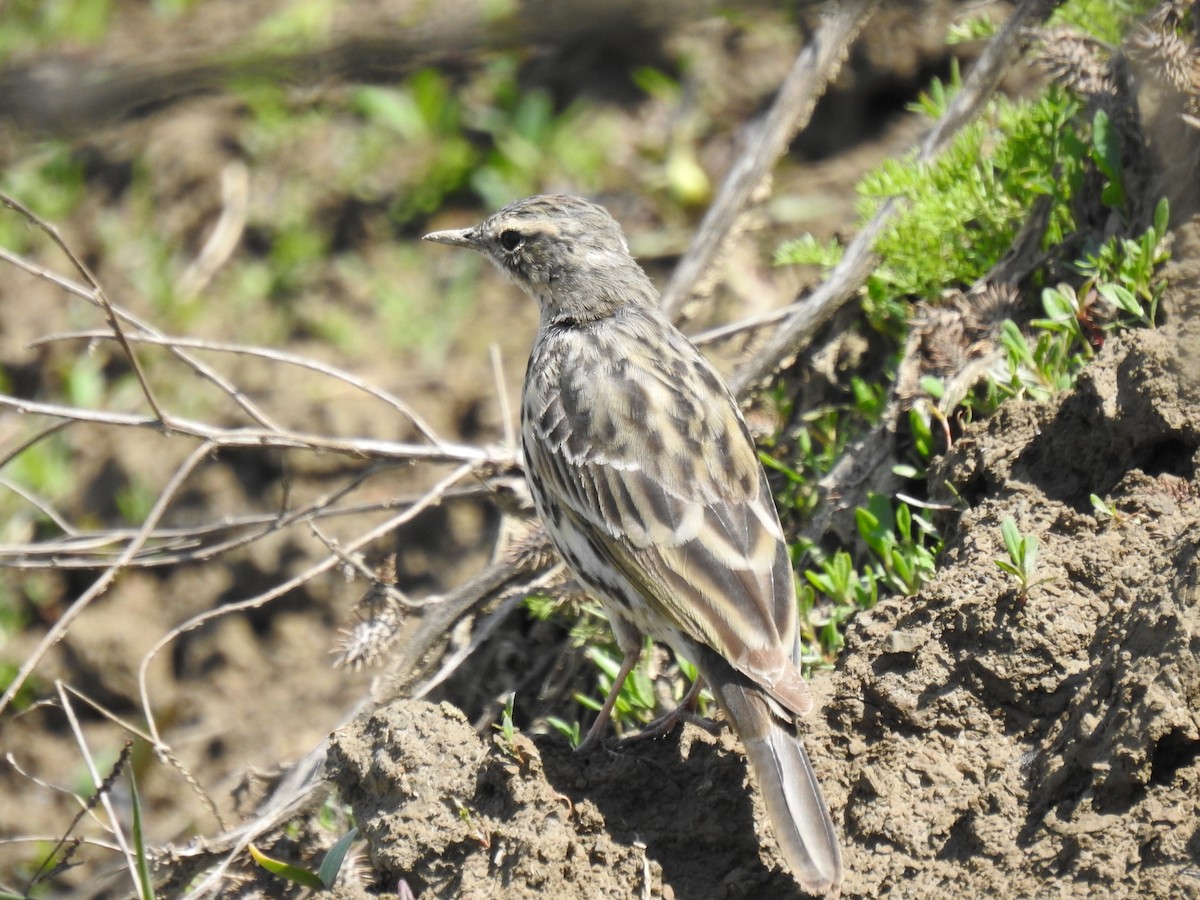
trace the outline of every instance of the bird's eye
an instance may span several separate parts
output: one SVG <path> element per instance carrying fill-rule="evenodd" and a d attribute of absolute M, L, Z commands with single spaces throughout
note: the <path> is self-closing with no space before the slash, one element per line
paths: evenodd
<path fill-rule="evenodd" d="M 523 242 L 524 238 L 519 232 L 510 229 L 502 232 L 499 237 L 500 244 L 505 251 L 512 251 L 518 248 Z"/>

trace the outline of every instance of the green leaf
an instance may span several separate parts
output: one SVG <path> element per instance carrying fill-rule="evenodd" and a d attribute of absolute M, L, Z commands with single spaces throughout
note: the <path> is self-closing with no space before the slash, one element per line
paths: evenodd
<path fill-rule="evenodd" d="M 1019 531 L 1013 519 L 1009 517 L 1002 522 L 1001 529 L 1003 539 L 1007 550 L 1011 559 L 1015 562 L 1019 562 L 1022 555 L 1022 539 Z"/>
<path fill-rule="evenodd" d="M 1057 288 L 1045 288 L 1042 292 L 1042 304 L 1047 316 L 1054 322 L 1066 322 L 1074 319 L 1076 315 L 1074 305 L 1064 291 Z"/>
<path fill-rule="evenodd" d="M 628 696 L 632 706 L 647 709 L 654 709 L 656 702 L 653 690 L 653 683 L 643 666 L 638 666 L 630 674 L 623 688 L 622 693 Z"/>
<path fill-rule="evenodd" d="M 1105 298 L 1129 314 L 1139 318 L 1144 318 L 1145 314 L 1139 302 L 1133 293 L 1123 286 L 1115 284 L 1103 284 L 1097 286 L 1096 290 Z"/>
<path fill-rule="evenodd" d="M 950 45 L 989 38 L 995 35 L 998 27 L 986 13 L 981 13 L 963 21 L 951 24 L 949 28 L 946 43 Z"/>
<path fill-rule="evenodd" d="M 597 647 L 589 647 L 586 653 L 587 656 L 610 680 L 615 679 L 620 669 L 621 662 L 613 658 Z"/>
<path fill-rule="evenodd" d="M 650 66 L 635 67 L 629 74 L 630 78 L 637 87 L 648 95 L 659 100 L 674 103 L 676 98 L 682 92 L 679 82 L 663 72 Z"/>
<path fill-rule="evenodd" d="M 945 393 L 945 385 L 942 379 L 932 376 L 924 376 L 919 379 L 919 387 L 935 399 L 941 399 Z"/>
<path fill-rule="evenodd" d="M 370 86 L 357 88 L 352 97 L 355 108 L 365 118 L 394 132 L 409 141 L 425 139 L 431 134 L 431 129 L 410 94 L 391 87 L 386 88 Z"/>
<path fill-rule="evenodd" d="M 796 265 L 817 265 L 830 270 L 842 260 L 843 248 L 835 238 L 822 245 L 812 234 L 805 234 L 799 237 L 781 244 L 776 251 L 773 261 L 775 266 Z"/>
<path fill-rule="evenodd" d="M 566 737 L 573 748 L 578 746 L 581 740 L 580 725 L 578 721 L 568 723 L 563 719 L 553 716 L 547 716 L 546 721 L 561 734 Z"/>
<path fill-rule="evenodd" d="M 1169 222 L 1169 206 L 1168 201 L 1164 196 L 1156 205 L 1153 220 L 1153 225 L 1154 231 L 1160 241 L 1166 234 Z"/>
<path fill-rule="evenodd" d="M 1092 155 L 1098 166 L 1109 181 L 1102 191 L 1102 202 L 1115 209 L 1122 209 L 1125 205 L 1121 156 L 1121 140 L 1104 109 L 1097 109 L 1093 121 L 1093 137 L 1094 151 Z"/>
<path fill-rule="evenodd" d="M 1005 572 L 1019 579 L 1022 579 L 1022 572 L 1009 562 L 1002 560 L 994 560 L 996 565 Z"/>
<path fill-rule="evenodd" d="M 817 590 L 832 598 L 836 595 L 836 590 L 829 576 L 823 573 L 819 573 L 809 569 L 804 572 L 807 579 Z"/>
<path fill-rule="evenodd" d="M 318 877 L 326 888 L 331 888 L 334 884 L 340 871 L 349 848 L 358 835 L 358 827 L 353 827 L 334 844 L 327 853 L 318 871 Z"/>
<path fill-rule="evenodd" d="M 318 875 L 305 869 L 285 863 L 267 856 L 260 851 L 251 843 L 248 848 L 252 856 L 259 866 L 272 873 L 300 885 L 318 890 L 324 889 L 326 886 Z"/>
<path fill-rule="evenodd" d="M 1034 535 L 1030 534 L 1022 538 L 1022 546 L 1023 552 L 1022 565 L 1027 576 L 1031 577 L 1035 571 L 1039 547 L 1039 543 L 1038 538 Z"/>
<path fill-rule="evenodd" d="M 146 847 L 140 799 L 132 766 L 129 771 L 130 796 L 132 811 L 132 832 L 134 843 L 137 866 L 138 886 L 143 900 L 154 900 L 154 895 Z"/>

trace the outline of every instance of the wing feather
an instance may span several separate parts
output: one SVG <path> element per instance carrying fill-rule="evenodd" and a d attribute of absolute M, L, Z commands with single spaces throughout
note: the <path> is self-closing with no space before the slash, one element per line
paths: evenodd
<path fill-rule="evenodd" d="M 529 370 L 555 380 L 534 392 L 541 404 L 525 410 L 527 464 L 551 482 L 546 487 L 598 552 L 640 592 L 654 611 L 692 641 L 712 647 L 745 674 L 767 687 L 788 682 L 777 697 L 787 707 L 807 706 L 807 690 L 793 685 L 796 632 L 794 583 L 778 517 L 753 442 L 730 393 L 698 351 L 672 328 L 668 332 L 669 347 L 662 347 L 662 322 L 649 329 L 636 316 L 609 322 L 587 334 L 557 335 L 570 346 L 536 348 L 543 355 Z"/>

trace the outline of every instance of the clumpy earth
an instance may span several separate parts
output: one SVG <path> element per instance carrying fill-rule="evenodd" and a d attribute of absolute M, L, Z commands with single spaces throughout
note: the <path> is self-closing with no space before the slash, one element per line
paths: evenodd
<path fill-rule="evenodd" d="M 1111 340 L 1072 391 L 1045 405 L 1014 403 L 969 428 L 937 465 L 930 483 L 960 508 L 936 578 L 916 597 L 886 600 L 851 623 L 838 669 L 815 682 L 819 709 L 810 719 L 807 745 L 845 839 L 846 897 L 1200 897 L 1200 457 L 1200 325 L 1193 317 L 1194 270 L 1175 267 L 1165 326 Z M 503 897 L 561 896 L 718 898 L 802 896 L 777 856 L 737 742 L 726 729 L 716 738 L 691 724 L 663 740 L 616 745 L 580 758 L 555 737 L 480 740 L 454 707 L 401 700 L 339 730 L 333 738 L 329 774 L 364 830 L 371 861 L 397 889 L 401 879 L 420 896 Z M 1041 544 L 1034 585 L 1025 593 L 994 562 L 1006 558 L 1000 525 L 1008 517 Z M 1093 508 L 1093 493 L 1114 511 L 1108 516 Z"/>

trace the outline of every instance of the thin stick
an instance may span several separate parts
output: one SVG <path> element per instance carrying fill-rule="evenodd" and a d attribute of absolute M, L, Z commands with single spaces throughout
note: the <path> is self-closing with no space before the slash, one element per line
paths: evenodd
<path fill-rule="evenodd" d="M 158 418 L 88 409 L 0 395 L 0 407 L 7 407 L 23 414 L 42 415 L 114 426 L 146 428 L 191 436 L 220 447 L 291 448 L 329 451 L 351 456 L 452 463 L 459 462 L 488 462 L 500 466 L 516 464 L 514 454 L 498 449 L 488 450 L 468 445 L 444 443 L 437 447 L 407 443 L 368 439 L 335 439 L 320 435 L 281 429 L 253 428 L 226 428 L 179 417 L 171 417 L 166 428 Z"/>
<path fill-rule="evenodd" d="M 443 441 L 432 427 L 399 397 L 373 385 L 343 369 L 286 351 L 219 341 L 158 335 L 134 334 L 128 336 L 128 341 L 166 347 L 196 349 L 251 357 L 311 370 L 338 380 L 386 403 L 410 421 L 423 436 L 437 447 Z M 47 335 L 29 342 L 28 346 L 32 348 L 61 341 L 111 339 L 113 335 L 103 331 L 88 330 Z"/>
<path fill-rule="evenodd" d="M 240 611 L 258 608 L 285 594 L 336 566 L 341 561 L 338 555 L 330 554 L 326 558 L 290 579 L 277 585 L 269 590 L 239 602 L 225 605 L 195 616 L 171 630 L 158 640 L 143 657 L 138 670 L 139 694 L 145 716 L 156 746 L 163 743 L 154 718 L 147 682 L 147 674 L 150 663 L 164 648 L 178 637 L 213 619 Z M 467 463 L 436 484 L 420 501 L 407 510 L 365 533 L 346 545 L 342 552 L 352 554 L 395 529 L 441 501 L 443 493 L 452 485 L 475 474 L 477 463 Z"/>
<path fill-rule="evenodd" d="M 69 699 L 60 680 L 56 680 L 55 684 L 58 691 L 63 710 L 66 717 L 101 803 L 109 819 L 111 832 L 114 836 L 130 872 L 136 892 L 139 881 L 137 869 L 137 862 L 125 838 L 122 824 L 112 804 L 108 789 L 107 779 L 101 778 Z"/>
<path fill-rule="evenodd" d="M 489 355 L 492 366 L 498 404 L 504 435 L 504 446 L 515 450 L 517 442 L 513 427 L 513 421 L 504 378 L 502 357 L 499 345 L 493 342 L 489 346 Z"/>
<path fill-rule="evenodd" d="M 509 590 L 498 608 L 491 612 L 480 626 L 473 629 L 470 640 L 443 660 L 438 670 L 409 692 L 411 699 L 421 699 L 445 681 L 478 647 L 482 645 L 505 619 L 520 600 L 560 578 L 565 566 L 558 564 Z"/>
<path fill-rule="evenodd" d="M 235 385 L 219 373 L 190 354 L 176 348 L 169 348 L 174 355 L 191 368 L 201 377 L 209 381 L 229 397 L 251 418 L 263 427 L 270 428 L 278 427 L 269 416 L 255 404 Z M 34 276 L 49 282 L 76 296 L 94 304 L 98 301 L 88 289 L 76 282 L 28 261 L 0 247 L 0 260 L 7 262 Z M 110 307 L 120 319 L 137 328 L 144 334 L 162 337 L 158 331 L 138 317 L 118 306 L 110 303 Z"/>
<path fill-rule="evenodd" d="M 142 527 L 119 557 L 62 615 L 51 627 L 35 649 L 25 660 L 0 699 L 0 714 L 5 709 L 46 654 L 62 638 L 73 623 L 88 607 L 94 599 L 104 593 L 142 546 L 174 497 L 179 488 L 194 469 L 216 447 L 210 442 L 206 442 L 196 449 L 178 469 L 160 495 Z"/>
<path fill-rule="evenodd" d="M 21 485 L 0 476 L 0 486 L 11 491 L 20 497 L 48 518 L 67 535 L 75 536 L 79 533 L 64 516 L 59 513 L 47 500 L 36 495 L 31 491 Z"/>
<path fill-rule="evenodd" d="M 222 168 L 221 177 L 222 210 L 201 251 L 180 276 L 176 284 L 176 293 L 181 299 L 189 300 L 198 296 L 232 255 L 239 243 L 244 230 L 249 206 L 249 190 L 250 178 L 248 166 L 240 159 L 235 159 Z"/>
<path fill-rule="evenodd" d="M 212 816 L 222 830 L 226 830 L 228 826 L 217 808 L 216 804 L 200 784 L 199 781 L 168 747 L 161 745 L 155 748 L 157 755 L 171 767 L 177 770 Z M 151 735 L 113 713 L 97 701 L 71 685 L 61 684 L 61 690 L 68 691 L 90 706 L 103 717 L 129 734 L 136 736 L 150 745 L 155 745 Z"/>
<path fill-rule="evenodd" d="M 119 343 L 132 369 L 150 408 L 161 421 L 165 417 L 146 378 L 139 361 L 126 337 L 119 320 L 103 289 L 90 269 L 75 253 L 64 240 L 56 227 L 35 214 L 16 199 L 0 192 L 0 202 L 17 212 L 46 234 L 61 251 L 90 286 L 92 299 L 103 311 L 113 334 Z"/>

